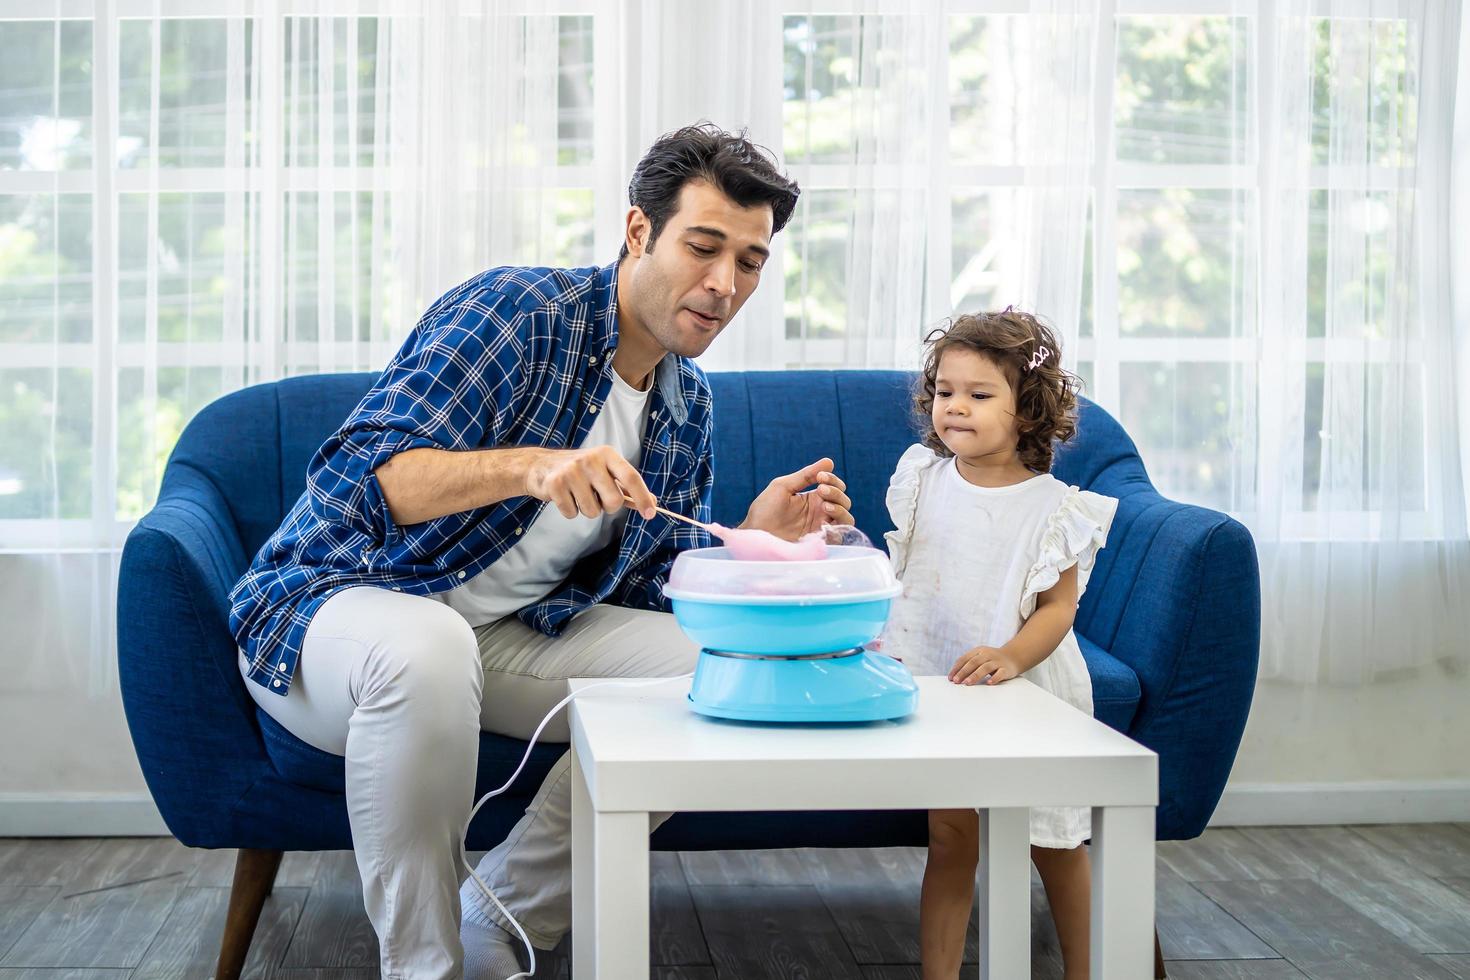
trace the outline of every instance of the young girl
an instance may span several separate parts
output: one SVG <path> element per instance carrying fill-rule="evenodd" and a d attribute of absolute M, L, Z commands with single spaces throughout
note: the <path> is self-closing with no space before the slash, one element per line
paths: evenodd
<path fill-rule="evenodd" d="M 926 431 L 922 444 L 906 450 L 891 479 L 886 501 L 897 530 L 888 535 L 889 551 L 904 589 L 893 608 L 882 646 L 918 674 L 944 674 L 956 685 L 996 684 L 1021 675 L 1082 710 L 1092 713 L 1091 682 L 1072 629 L 1077 602 L 1115 513 L 1117 500 L 1071 487 L 1050 475 L 1054 444 L 1074 435 L 1077 379 L 1061 369 L 1054 333 L 1033 316 L 1008 310 L 962 317 L 931 335 L 915 402 Z M 921 955 L 925 980 L 957 977 L 972 903 L 978 853 L 978 814 L 972 810 L 945 810 L 929 814 L 929 849 L 921 896 Z M 1067 980 L 1088 974 L 1090 869 L 1083 841 L 1090 836 L 1089 810 L 1078 808 L 1031 808 L 1032 858 L 1044 884 L 1060 940 Z"/>

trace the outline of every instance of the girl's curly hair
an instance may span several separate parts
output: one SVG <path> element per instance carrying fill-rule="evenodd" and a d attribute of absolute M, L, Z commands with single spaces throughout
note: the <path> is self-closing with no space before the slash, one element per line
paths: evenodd
<path fill-rule="evenodd" d="M 1034 315 L 1008 308 L 1004 311 L 962 315 L 925 337 L 927 349 L 913 399 L 923 443 L 944 458 L 953 455 L 940 438 L 931 420 L 939 365 L 945 352 L 966 349 L 986 358 L 998 367 L 1009 383 L 1014 396 L 1019 432 L 1017 451 L 1021 463 L 1034 472 L 1050 472 L 1055 444 L 1067 441 L 1075 434 L 1079 378 L 1060 367 L 1060 349 L 1054 331 Z"/>

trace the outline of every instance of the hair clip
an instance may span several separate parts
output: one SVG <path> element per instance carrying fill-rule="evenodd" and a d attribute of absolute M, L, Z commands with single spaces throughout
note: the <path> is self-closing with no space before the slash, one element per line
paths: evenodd
<path fill-rule="evenodd" d="M 1046 346 L 1040 345 L 1026 366 L 1026 371 L 1029 372 L 1047 361 L 1052 353 Z"/>
<path fill-rule="evenodd" d="M 1002 312 L 1002 314 L 1007 314 L 1013 312 L 1014 308 L 1013 304 L 1009 304 Z"/>

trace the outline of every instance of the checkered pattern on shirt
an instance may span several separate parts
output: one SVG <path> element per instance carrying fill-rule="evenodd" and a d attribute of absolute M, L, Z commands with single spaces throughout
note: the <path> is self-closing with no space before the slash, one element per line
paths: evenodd
<path fill-rule="evenodd" d="M 406 527 L 394 524 L 373 471 L 393 454 L 417 447 L 464 450 L 512 446 L 580 446 L 612 388 L 611 359 L 617 343 L 616 264 L 599 269 L 492 269 L 468 281 L 435 302 L 340 429 L 325 442 L 308 465 L 307 488 L 231 592 L 231 629 L 250 662 L 249 678 L 284 696 L 289 689 L 310 619 L 331 594 L 347 587 L 369 585 L 421 595 L 445 592 L 475 576 L 511 547 L 535 519 L 543 503 L 525 496 Z M 598 602 L 667 610 L 662 588 L 676 552 L 710 543 L 702 530 L 660 516 L 649 522 L 631 512 L 618 543 L 580 561 L 559 589 L 517 613 L 527 625 L 555 636 L 575 614 Z M 670 354 L 659 364 L 639 470 L 662 506 L 707 522 L 712 499 L 712 405 L 708 383 L 693 361 Z"/>

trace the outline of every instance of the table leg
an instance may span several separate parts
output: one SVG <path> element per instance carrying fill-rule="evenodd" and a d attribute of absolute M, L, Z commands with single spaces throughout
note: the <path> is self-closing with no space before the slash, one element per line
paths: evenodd
<path fill-rule="evenodd" d="M 978 888 L 980 951 L 980 977 L 990 980 L 1005 980 L 1031 976 L 1029 813 L 1027 808 L 980 809 L 980 866 Z"/>
<path fill-rule="evenodd" d="M 572 766 L 573 927 L 572 931 L 573 975 L 582 980 L 646 977 L 650 974 L 649 934 L 650 877 L 649 854 L 649 814 L 645 812 L 599 812 L 593 809 L 582 769 L 574 751 Z"/>
<path fill-rule="evenodd" d="M 572 897 L 573 903 L 572 948 L 573 968 L 579 976 L 590 975 L 592 970 L 593 926 L 591 919 L 592 905 L 592 813 L 590 797 L 574 742 L 571 749 L 572 811 Z"/>
<path fill-rule="evenodd" d="M 1153 935 L 1155 900 L 1155 808 L 1150 806 L 1093 807 L 1091 860 L 1093 871 L 1090 941 L 1090 974 L 1093 980 L 1117 980 L 1152 976 L 1153 964 Z"/>

